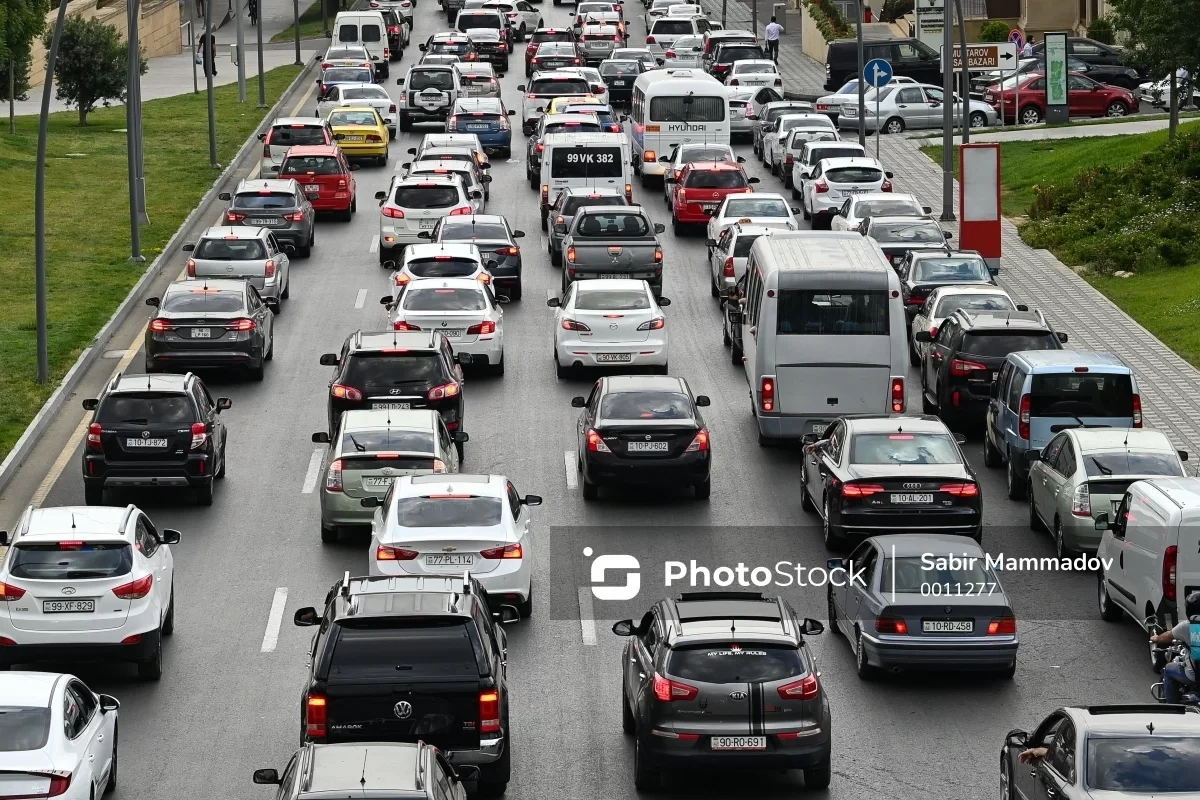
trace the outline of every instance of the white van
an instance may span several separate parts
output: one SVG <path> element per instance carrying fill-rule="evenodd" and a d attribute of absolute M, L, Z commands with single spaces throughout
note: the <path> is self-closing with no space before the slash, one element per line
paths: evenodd
<path fill-rule="evenodd" d="M 366 49 L 374 65 L 377 79 L 387 78 L 389 74 L 389 65 L 391 54 L 388 44 L 386 25 L 382 13 L 377 10 L 363 10 L 337 13 L 333 28 L 333 46 L 344 46 L 357 45 Z"/>
<path fill-rule="evenodd" d="M 1192 477 L 1143 479 L 1130 485 L 1114 513 L 1102 513 L 1096 516 L 1095 526 L 1104 531 L 1097 553 L 1102 565 L 1098 576 L 1098 604 L 1101 617 L 1109 622 L 1120 619 L 1123 612 L 1145 627 L 1147 617 L 1155 615 L 1159 624 L 1169 627 L 1186 618 L 1184 604 L 1187 593 L 1200 589 L 1200 479 Z"/>
<path fill-rule="evenodd" d="M 822 432 L 838 416 L 902 413 L 906 410 L 905 377 L 907 371 L 906 320 L 899 279 L 876 242 L 855 232 L 776 231 L 755 241 L 747 261 L 746 284 L 740 317 L 745 371 L 762 446 L 778 439 L 798 439 Z"/>
<path fill-rule="evenodd" d="M 634 84 L 629 115 L 623 118 L 628 124 L 629 140 L 645 187 L 662 179 L 666 166 L 657 159 L 679 145 L 693 143 L 729 145 L 730 133 L 729 89 L 701 69 L 655 69 L 640 74 Z"/>
<path fill-rule="evenodd" d="M 543 146 L 540 165 L 540 213 L 544 229 L 549 210 L 561 192 L 568 188 L 614 188 L 623 193 L 627 202 L 632 204 L 632 173 L 630 144 L 626 137 L 619 133 L 590 132 L 586 133 L 554 133 L 546 135 L 541 142 Z"/>

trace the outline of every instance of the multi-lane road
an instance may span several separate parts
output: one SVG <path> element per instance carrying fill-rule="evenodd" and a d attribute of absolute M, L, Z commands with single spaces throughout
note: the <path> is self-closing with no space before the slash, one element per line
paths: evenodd
<path fill-rule="evenodd" d="M 250 784 L 252 768 L 284 765 L 299 741 L 299 695 L 311 634 L 290 624 L 297 607 L 319 604 L 342 572 L 366 573 L 367 536 L 321 545 L 316 484 L 320 455 L 309 438 L 324 427 L 329 369 L 318 365 L 319 354 L 338 350 L 348 332 L 385 324 L 377 298 L 388 289 L 389 273 L 377 264 L 375 196 L 424 133 L 420 128 L 393 141 L 390 164 L 357 171 L 359 211 L 351 223 L 320 222 L 313 258 L 295 262 L 290 298 L 276 324 L 276 355 L 262 384 L 212 378 L 213 393 L 232 397 L 228 473 L 210 508 L 193 507 L 185 498 L 131 496 L 159 525 L 184 532 L 176 552 L 177 634 L 167 643 L 163 680 L 140 684 L 129 667 L 77 667 L 93 688 L 121 699 L 121 798 L 266 798 L 271 790 Z M 709 294 L 702 232 L 686 239 L 663 233 L 672 370 L 713 401 L 706 414 L 714 449 L 712 500 L 628 493 L 584 504 L 572 466 L 577 412 L 569 402 L 588 382 L 556 380 L 551 360 L 552 311 L 543 302 L 559 287 L 559 270 L 550 266 L 521 158 L 525 142 L 516 132 L 513 161 L 493 161 L 490 213 L 502 213 L 523 232 L 525 299 L 505 308 L 507 373 L 501 378 L 468 376 L 465 471 L 506 474 L 520 490 L 546 498 L 534 515 L 536 601 L 533 619 L 508 627 L 514 756 L 508 798 L 604 800 L 633 797 L 632 742 L 620 732 L 620 647 L 605 622 L 582 623 L 557 586 L 575 582 L 583 555 L 550 546 L 565 526 L 677 528 L 671 541 L 692 537 L 710 563 L 773 564 L 781 558 L 821 566 L 828 556 L 798 501 L 799 450 L 758 447 L 745 380 L 722 346 L 717 306 Z M 1141 634 L 1132 623 L 1103 624 L 1095 611 L 1095 580 L 1090 575 L 1033 573 L 1002 576 L 1017 613 L 1022 642 L 1014 681 L 971 676 L 897 676 L 868 684 L 857 679 L 849 646 L 828 634 L 811 639 L 833 709 L 833 777 L 829 795 L 838 798 L 978 798 L 996 793 L 1000 740 L 1013 727 L 1031 727 L 1058 704 L 1145 701 L 1151 677 Z M 984 469 L 978 440 L 966 448 L 983 481 L 986 529 L 984 545 L 992 553 L 1051 556 L 1050 541 L 1025 529 L 1026 507 L 1005 499 L 1003 473 Z M 773 797 L 794 794 L 802 782 L 798 774 L 722 774 L 677 777 L 666 792 L 681 797 Z M 46 505 L 83 504 L 79 435 L 64 450 L 35 457 L 14 486 L 45 484 L 38 498 Z M 432 0 L 421 0 L 414 42 L 448 26 Z M 785 591 L 806 616 L 826 618 L 822 590 Z M 503 88 L 508 108 L 520 108 L 520 46 Z M 635 198 L 671 230 L 660 192 L 635 187 Z M 783 190 L 741 144 L 759 190 Z M 543 5 L 546 24 L 567 25 L 568 8 Z M 58 430 L 73 430 L 83 415 L 74 401 Z M 910 408 L 919 408 L 916 372 L 910 375 Z M 419 52 L 414 45 L 392 76 L 401 75 Z M 650 604 L 654 580 L 643 576 L 643 599 Z M 311 92 L 295 111 L 316 113 Z M 605 531 L 595 530 L 591 545 L 603 552 Z M 142 354 L 130 352 L 130 371 L 141 370 Z M 632 44 L 645 34 L 635 20 Z M 1020 302 L 1022 286 L 1007 286 Z"/>

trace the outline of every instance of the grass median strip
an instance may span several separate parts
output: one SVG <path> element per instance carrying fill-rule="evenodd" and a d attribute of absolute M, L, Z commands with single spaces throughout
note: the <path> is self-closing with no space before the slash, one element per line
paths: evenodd
<path fill-rule="evenodd" d="M 324 38 L 324 32 L 322 18 L 321 1 L 317 0 L 301 13 L 299 18 L 301 38 Z M 285 42 L 294 40 L 296 26 L 293 24 L 272 36 L 270 42 Z M 333 23 L 333 17 L 329 16 L 329 24 Z"/>
<path fill-rule="evenodd" d="M 93 111 L 88 127 L 80 128 L 74 110 L 50 115 L 46 183 L 48 336 L 51 382 L 43 386 L 36 384 L 36 354 L 34 200 L 37 116 L 18 117 L 16 135 L 0 135 L 0 162 L 5 170 L 8 190 L 0 195 L 0 340 L 0 461 L 4 458 L 63 375 L 143 274 L 145 266 L 129 263 L 129 216 L 124 106 Z M 208 164 L 206 96 L 203 92 L 144 102 L 143 121 L 148 216 L 152 225 L 142 228 L 143 255 L 153 261 L 219 174 Z M 264 115 L 252 102 L 238 103 L 236 84 L 215 88 L 218 160 L 225 165 L 257 127 Z M 266 73 L 267 101 L 274 104 L 303 67 L 285 66 Z M 170 264 L 183 263 L 172 254 Z"/>

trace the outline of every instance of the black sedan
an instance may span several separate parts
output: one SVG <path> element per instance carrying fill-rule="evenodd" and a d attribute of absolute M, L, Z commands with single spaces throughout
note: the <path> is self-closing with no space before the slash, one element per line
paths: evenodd
<path fill-rule="evenodd" d="M 859 232 L 876 240 L 893 266 L 898 266 L 910 251 L 933 251 L 946 252 L 947 248 L 946 242 L 952 238 L 952 233 L 942 229 L 932 217 L 910 217 L 871 217 L 863 219 L 858 228 Z"/>
<path fill-rule="evenodd" d="M 963 534 L 980 542 L 982 499 L 977 477 L 959 449 L 966 437 L 952 434 L 941 420 L 928 416 L 880 417 L 841 418 L 832 423 L 818 439 L 806 435 L 802 468 L 801 503 L 804 510 L 820 515 L 826 547 L 834 551 L 850 537 L 858 538 L 889 533 L 917 532 Z"/>
<path fill-rule="evenodd" d="M 982 256 L 976 251 L 955 251 L 945 247 L 941 250 L 910 250 L 895 267 L 901 280 L 901 288 L 907 319 L 911 321 L 934 289 L 949 285 L 996 285 L 995 277 L 999 274 L 999 269 L 988 265 Z"/>
<path fill-rule="evenodd" d="M 613 106 L 630 104 L 634 84 L 638 76 L 646 69 L 642 62 L 635 60 L 605 60 L 600 63 L 599 68 L 601 76 L 607 87 L 609 101 Z"/>
<path fill-rule="evenodd" d="M 585 501 L 596 499 L 601 485 L 693 486 L 699 499 L 709 498 L 711 453 L 709 434 L 698 408 L 710 405 L 708 396 L 694 396 L 684 379 L 665 376 L 614 376 L 601 378 L 594 386 L 588 398 L 577 396 L 572 399 L 572 406 L 583 409 L 577 424 L 578 462 Z"/>
<path fill-rule="evenodd" d="M 498 295 L 505 295 L 515 302 L 522 298 L 522 259 L 520 247 L 515 240 L 525 237 L 525 232 L 512 229 L 503 215 L 461 215 L 441 217 L 431 234 L 432 242 L 461 242 L 473 244 L 477 246 L 490 274 Z"/>
<path fill-rule="evenodd" d="M 158 310 L 147 325 L 145 337 L 145 372 L 185 372 L 203 368 L 244 369 L 253 380 L 263 380 L 265 362 L 273 357 L 273 323 L 280 304 L 276 298 L 264 299 L 248 281 L 228 279 L 180 280 L 168 286 L 162 298 L 150 297 L 145 302 Z"/>

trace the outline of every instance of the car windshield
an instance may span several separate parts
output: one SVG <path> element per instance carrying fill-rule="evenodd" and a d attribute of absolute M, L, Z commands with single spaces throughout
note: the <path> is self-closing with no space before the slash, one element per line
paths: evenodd
<path fill-rule="evenodd" d="M 432 432 L 400 429 L 378 429 L 376 430 L 356 430 L 343 433 L 341 444 L 341 453 L 395 452 L 435 453 L 434 436 Z"/>
<path fill-rule="evenodd" d="M 96 421 L 102 423 L 152 423 L 165 425 L 182 424 L 190 424 L 197 419 L 189 396 L 181 394 L 128 393 L 110 394 L 101 404 L 96 414 Z"/>
<path fill-rule="evenodd" d="M 694 420 L 691 401 L 686 395 L 678 392 L 660 391 L 630 391 L 610 393 L 603 397 L 599 417 L 608 420 Z"/>
<path fill-rule="evenodd" d="M 342 383 L 358 387 L 366 385 L 381 386 L 426 383 L 443 380 L 445 376 L 440 355 L 432 351 L 417 351 L 408 353 L 378 354 L 355 354 L 350 357 L 350 362 L 341 378 Z"/>
<path fill-rule="evenodd" d="M 404 293 L 402 309 L 413 311 L 473 311 L 486 310 L 487 305 L 482 288 L 419 288 L 413 287 Z"/>
<path fill-rule="evenodd" d="M 952 295 L 941 299 L 933 313 L 935 317 L 943 318 L 948 317 L 958 310 L 963 309 L 973 311 L 994 311 L 1015 310 L 1015 306 L 1012 301 L 1007 295 L 999 294 L 988 295 L 976 294 L 968 295 Z"/>
<path fill-rule="evenodd" d="M 13 577 L 37 580 L 79 580 L 97 578 L 109 578 L 127 574 L 131 571 L 133 561 L 131 545 L 124 542 L 97 542 L 64 541 L 51 544 L 16 544 L 9 567 L 9 572 Z"/>
<path fill-rule="evenodd" d="M 581 217 L 576 228 L 576 234 L 585 237 L 641 238 L 649 235 L 650 229 L 646 219 L 639 213 L 623 213 L 615 210 L 607 213 L 589 213 Z"/>
<path fill-rule="evenodd" d="M 754 243 L 762 234 L 749 234 L 747 235 L 741 235 L 736 238 L 732 255 L 735 258 L 747 258 Z"/>
<path fill-rule="evenodd" d="M 748 185 L 746 177 L 741 170 L 728 169 L 730 170 L 692 170 L 684 183 L 685 188 L 693 189 L 731 189 L 744 188 Z"/>
<path fill-rule="evenodd" d="M 914 281 L 988 282 L 991 278 L 985 260 L 977 257 L 933 257 L 920 259 L 914 267 L 912 277 Z"/>
<path fill-rule="evenodd" d="M 728 201 L 723 215 L 727 217 L 753 217 L 786 218 L 790 216 L 790 209 L 782 199 L 776 198 L 739 198 Z"/>
<path fill-rule="evenodd" d="M 449 69 L 432 69 L 418 70 L 414 69 L 410 72 L 405 84 L 405 88 L 411 91 L 418 91 L 426 89 L 434 89 L 446 91 L 453 89 L 454 85 L 453 75 Z"/>
<path fill-rule="evenodd" d="M 1200 737 L 1156 735 L 1151 736 L 1107 737 L 1089 736 L 1087 740 L 1086 776 L 1085 783 L 1088 789 L 1126 794 L 1146 794 L 1191 793 L 1200 792 Z"/>
<path fill-rule="evenodd" d="M 40 750 L 47 744 L 51 718 L 50 709 L 41 707 L 0 706 L 0 752 L 15 752 Z"/>
<path fill-rule="evenodd" d="M 378 125 L 378 119 L 376 114 L 371 111 L 335 111 L 330 114 L 329 119 L 330 125 L 335 127 L 342 126 Z"/>
<path fill-rule="evenodd" d="M 503 504 L 500 498 L 465 495 L 448 494 L 439 496 L 399 498 L 396 503 L 395 525 L 407 528 L 488 527 L 501 525 Z"/>
<path fill-rule="evenodd" d="M 281 192 L 262 191 L 250 193 L 244 193 L 234 196 L 233 207 L 241 209 L 288 209 L 296 206 L 295 196 L 289 192 Z"/>
<path fill-rule="evenodd" d="M 650 303 L 645 291 L 623 290 L 599 290 L 591 289 L 585 290 L 579 289 L 574 305 L 577 310 L 604 311 L 642 310 L 650 308 Z"/>
<path fill-rule="evenodd" d="M 343 171 L 340 161 L 335 156 L 312 156 L 304 157 L 285 157 L 280 172 L 280 176 L 313 174 L 318 175 L 342 175 Z"/>
<path fill-rule="evenodd" d="M 431 209 L 451 207 L 457 205 L 459 201 L 459 191 L 455 186 L 429 184 L 429 185 L 415 185 L 401 186 L 396 189 L 393 200 L 395 204 L 403 208 L 412 209 Z"/>
<path fill-rule="evenodd" d="M 807 671 L 798 648 L 746 642 L 727 646 L 722 645 L 680 648 L 671 650 L 665 669 L 672 676 L 681 680 L 715 684 L 773 682 L 804 675 Z"/>
<path fill-rule="evenodd" d="M 942 464 L 962 463 L 959 451 L 952 437 L 945 434 L 891 432 L 887 433 L 861 433 L 854 435 L 852 443 L 851 464 L 879 465 Z"/>
<path fill-rule="evenodd" d="M 966 333 L 959 349 L 966 353 L 985 357 L 1002 358 L 1010 353 L 1031 350 L 1040 350 L 1061 349 L 1061 345 L 1053 332 L 1024 332 L 1006 333 L 1002 331 L 979 331 Z"/>
<path fill-rule="evenodd" d="M 161 301 L 160 311 L 178 313 L 200 313 L 241 312 L 244 308 L 244 299 L 241 292 L 226 290 L 202 289 L 169 292 Z"/>
<path fill-rule="evenodd" d="M 378 86 L 370 87 L 349 87 L 342 90 L 342 98 L 346 100 L 369 99 L 390 99 L 386 90 Z"/>
<path fill-rule="evenodd" d="M 443 222 L 439 237 L 440 241 L 461 241 L 488 240 L 509 241 L 509 234 L 507 229 L 502 223 L 486 222 L 478 222 L 450 224 Z"/>
<path fill-rule="evenodd" d="M 942 229 L 935 223 L 923 221 L 919 222 L 879 222 L 871 224 L 870 235 L 881 243 L 894 243 L 917 244 L 944 243 L 945 239 Z"/>
<path fill-rule="evenodd" d="M 1131 418 L 1134 412 L 1132 379 L 1128 373 L 1071 372 L 1067 373 L 1034 373 L 1031 382 L 1031 415 L 1036 416 L 1070 416 Z"/>
<path fill-rule="evenodd" d="M 1086 454 L 1082 457 L 1088 477 L 1101 477 L 1115 475 L 1137 475 L 1181 477 L 1185 476 L 1176 453 L 1122 450 L 1110 452 Z"/>
<path fill-rule="evenodd" d="M 200 240 L 193 253 L 193 258 L 208 260 L 224 260 L 241 261 L 266 259 L 266 252 L 262 242 L 257 239 L 242 239 L 231 237 L 229 238 L 206 238 Z"/>
<path fill-rule="evenodd" d="M 337 83 L 368 83 L 372 81 L 372 73 L 370 69 L 363 68 L 349 67 L 341 68 L 335 67 L 324 71 L 321 82 L 327 85 Z"/>
<path fill-rule="evenodd" d="M 981 586 L 983 597 L 997 595 L 999 583 L 995 575 L 987 566 L 982 555 L 975 559 L 964 558 L 962 553 L 956 553 L 959 564 L 948 561 L 950 554 L 926 554 L 922 556 L 892 558 L 884 559 L 880 587 L 884 593 L 920 594 L 926 597 L 936 594 L 945 597 L 954 594 L 965 594 L 969 591 L 980 593 Z"/>
<path fill-rule="evenodd" d="M 272 128 L 268 141 L 271 145 L 288 147 L 300 145 L 322 145 L 327 143 L 323 128 L 319 126 L 298 124 L 289 126 Z"/>
<path fill-rule="evenodd" d="M 828 182 L 843 184 L 855 184 L 878 183 L 884 179 L 883 171 L 875 167 L 859 166 L 835 167 L 826 171 L 825 176 Z"/>
<path fill-rule="evenodd" d="M 598 120 L 594 122 L 574 121 L 561 122 L 563 121 L 546 122 L 543 128 L 543 135 L 564 132 L 570 133 L 583 132 L 603 132 L 603 127 Z"/>
<path fill-rule="evenodd" d="M 888 199 L 870 199 L 856 202 L 852 208 L 852 216 L 862 219 L 867 217 L 888 216 L 900 216 L 904 215 L 921 216 L 924 211 L 921 207 L 909 200 Z"/>

